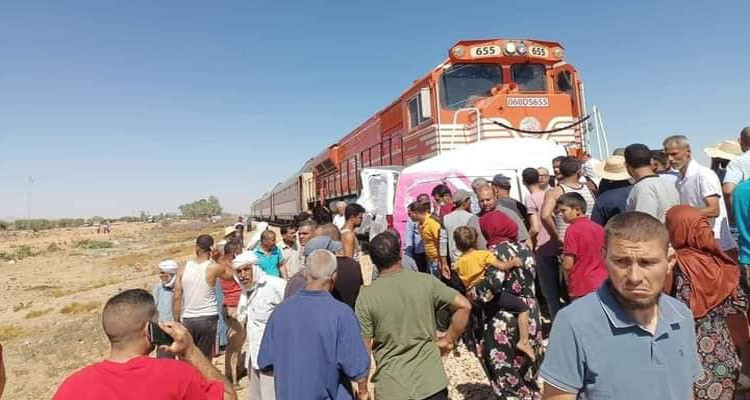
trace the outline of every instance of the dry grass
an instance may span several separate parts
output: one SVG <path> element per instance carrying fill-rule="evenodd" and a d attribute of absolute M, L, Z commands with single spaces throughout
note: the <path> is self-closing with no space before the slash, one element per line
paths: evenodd
<path fill-rule="evenodd" d="M 25 330 L 17 326 L 11 325 L 0 325 L 0 342 L 6 342 L 13 339 L 17 338 L 25 334 Z"/>
<path fill-rule="evenodd" d="M 45 309 L 39 310 L 35 310 L 28 313 L 25 317 L 26 319 L 30 319 L 39 317 L 47 314 L 51 312 L 53 308 L 47 308 Z"/>
<path fill-rule="evenodd" d="M 150 252 L 140 252 L 127 254 L 110 258 L 107 262 L 111 266 L 120 268 L 127 267 L 135 267 L 137 271 L 143 267 L 153 267 L 155 272 L 158 263 L 166 258 L 178 258 L 190 256 L 193 252 L 193 246 L 172 246 L 162 250 L 158 249 Z"/>
<path fill-rule="evenodd" d="M 83 239 L 75 242 L 73 246 L 78 248 L 89 249 L 106 249 L 114 247 L 114 244 L 110 241 L 103 240 L 99 240 Z"/>
<path fill-rule="evenodd" d="M 26 309 L 30 308 L 32 305 L 33 301 L 29 301 L 27 302 L 21 302 L 13 306 L 13 311 L 16 312 Z"/>
<path fill-rule="evenodd" d="M 55 298 L 63 297 L 68 295 L 75 294 L 91 290 L 96 289 L 110 285 L 117 284 L 125 279 L 118 280 L 114 279 L 110 279 L 102 281 L 78 288 L 72 289 L 62 289 L 58 288 L 51 291 L 49 295 Z"/>
<path fill-rule="evenodd" d="M 40 291 L 52 289 L 59 289 L 60 287 L 61 286 L 45 285 L 38 285 L 30 287 L 29 287 L 23 290 L 30 291 Z"/>
<path fill-rule="evenodd" d="M 70 315 L 77 315 L 87 313 L 100 307 L 101 303 L 97 301 L 83 302 L 74 302 L 67 305 L 60 310 L 60 313 Z"/>
<path fill-rule="evenodd" d="M 108 264 L 118 267 L 126 267 L 138 265 L 145 265 L 156 260 L 155 255 L 159 253 L 131 253 L 120 256 L 114 257 L 108 260 Z"/>

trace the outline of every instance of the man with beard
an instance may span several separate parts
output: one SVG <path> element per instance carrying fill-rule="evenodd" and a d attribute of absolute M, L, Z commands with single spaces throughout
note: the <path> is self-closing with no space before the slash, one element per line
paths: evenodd
<path fill-rule="evenodd" d="M 597 291 L 578 300 L 559 312 L 554 322 L 546 355 L 540 373 L 545 382 L 544 399 L 561 400 L 613 398 L 618 399 L 669 399 L 680 400 L 693 398 L 693 384 L 700 376 L 702 369 L 698 359 L 694 323 L 691 311 L 680 301 L 663 293 L 668 273 L 674 264 L 674 257 L 668 254 L 669 239 L 667 229 L 655 218 L 642 212 L 627 212 L 614 217 L 607 223 L 605 257 L 609 278 Z"/>
<path fill-rule="evenodd" d="M 256 255 L 252 252 L 246 252 L 237 256 L 233 261 L 234 273 L 242 290 L 238 306 L 238 316 L 241 323 L 246 324 L 247 350 L 245 363 L 249 377 L 249 400 L 275 400 L 274 377 L 265 371 L 261 371 L 258 362 L 258 357 L 261 341 L 268 321 L 275 307 L 283 301 L 286 281 L 278 277 L 267 274 L 261 269 Z"/>
<path fill-rule="evenodd" d="M 726 207 L 723 197 L 721 182 L 713 170 L 698 163 L 692 156 L 690 144 L 686 137 L 682 135 L 673 135 L 663 141 L 664 149 L 672 168 L 679 172 L 676 187 L 679 194 L 680 204 L 689 205 L 699 209 L 704 216 L 709 219 L 712 229 L 721 249 L 730 253 L 735 257 L 737 246 L 731 234 Z"/>
<path fill-rule="evenodd" d="M 53 398 L 54 400 L 133 399 L 190 399 L 233 400 L 238 398 L 231 384 L 194 343 L 189 331 L 180 323 L 171 321 L 157 322 L 157 310 L 152 295 L 142 289 L 131 289 L 122 292 L 109 299 L 102 310 L 102 328 L 110 343 L 110 352 L 106 359 L 81 369 L 69 377 L 61 384 Z M 152 325 L 156 325 L 174 340 L 170 345 L 159 345 L 159 350 L 178 355 L 180 360 L 152 358 L 148 356 L 156 346 L 150 333 Z"/>

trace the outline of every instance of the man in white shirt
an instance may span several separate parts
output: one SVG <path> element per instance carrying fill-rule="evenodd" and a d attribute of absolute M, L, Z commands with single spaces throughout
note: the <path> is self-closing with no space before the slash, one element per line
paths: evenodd
<path fill-rule="evenodd" d="M 346 222 L 345 213 L 346 208 L 347 204 L 342 201 L 336 202 L 336 213 L 333 219 L 333 224 L 340 230 L 344 229 L 344 226 Z"/>
<path fill-rule="evenodd" d="M 711 169 L 701 165 L 696 161 L 692 159 L 690 145 L 686 137 L 682 135 L 673 135 L 664 140 L 663 144 L 665 152 L 669 160 L 671 167 L 678 171 L 680 175 L 675 186 L 679 192 L 681 204 L 693 206 L 700 210 L 703 215 L 708 218 L 721 249 L 726 251 L 738 248 L 730 232 L 726 208 L 722 196 L 722 188 L 718 177 Z"/>
<path fill-rule="evenodd" d="M 275 307 L 283 301 L 285 287 L 286 283 L 283 279 L 265 274 L 259 266 L 257 258 L 253 252 L 244 252 L 236 257 L 233 261 L 234 273 L 242 289 L 242 293 L 238 306 L 238 315 L 242 323 L 247 322 L 247 352 L 246 365 L 249 377 L 249 400 L 275 400 L 274 379 L 272 375 L 261 372 L 258 368 L 258 353 L 267 322 Z"/>

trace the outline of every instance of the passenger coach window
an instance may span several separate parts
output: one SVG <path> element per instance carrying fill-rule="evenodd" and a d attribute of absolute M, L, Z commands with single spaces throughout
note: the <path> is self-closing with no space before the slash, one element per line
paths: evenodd
<path fill-rule="evenodd" d="M 477 98 L 489 96 L 489 90 L 494 87 L 503 83 L 501 66 L 494 64 L 455 64 L 445 70 L 441 79 L 440 95 L 442 107 L 448 109 L 455 110 L 460 108 L 469 107 L 472 101 Z"/>
<path fill-rule="evenodd" d="M 531 92 L 539 92 L 546 91 L 545 66 L 541 64 L 515 64 L 511 66 L 512 79 L 518 86 L 520 91 Z"/>

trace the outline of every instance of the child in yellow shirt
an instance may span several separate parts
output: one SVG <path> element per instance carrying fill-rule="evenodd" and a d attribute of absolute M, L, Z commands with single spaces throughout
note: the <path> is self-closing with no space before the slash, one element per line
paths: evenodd
<path fill-rule="evenodd" d="M 477 231 L 471 226 L 461 226 L 454 231 L 454 238 L 457 249 L 462 252 L 455 265 L 455 270 L 467 291 L 474 287 L 484 276 L 487 268 L 494 267 L 501 271 L 508 271 L 514 268 L 523 266 L 520 258 L 515 257 L 507 261 L 501 261 L 490 251 L 477 249 Z M 519 340 L 516 347 L 528 355 L 531 359 L 535 359 L 534 351 L 529 343 L 529 306 L 519 297 L 504 291 L 499 296 L 497 304 L 502 308 L 518 314 Z"/>

